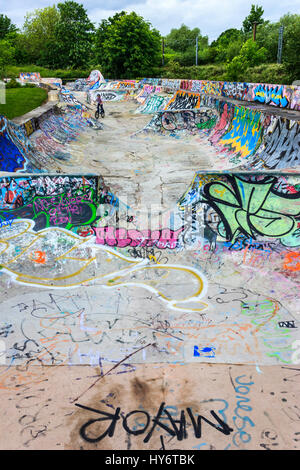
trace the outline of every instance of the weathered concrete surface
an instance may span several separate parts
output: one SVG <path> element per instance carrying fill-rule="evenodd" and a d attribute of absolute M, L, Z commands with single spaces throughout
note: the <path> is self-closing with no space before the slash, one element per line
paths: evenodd
<path fill-rule="evenodd" d="M 72 366 L 42 367 L 31 365 L 25 368 L 2 369 L 0 376 L 1 389 L 1 433 L 0 448 L 32 450 L 48 449 L 59 450 L 133 450 L 140 449 L 161 450 L 191 449 L 195 452 L 199 450 L 284 450 L 299 450 L 299 370 L 287 366 L 277 367 L 233 366 L 213 364 L 171 365 L 163 364 L 136 366 L 131 358 L 119 365 L 103 358 L 100 367 Z M 103 436 L 119 407 L 120 411 L 113 436 Z M 196 434 L 188 409 L 195 419 L 200 415 L 211 423 L 202 420 L 201 433 Z M 186 435 L 176 434 L 172 422 L 180 430 L 180 415 L 184 411 Z M 167 428 L 157 425 L 151 434 L 153 421 L 163 403 L 165 408 L 158 421 Z M 85 427 L 86 422 L 104 417 L 100 412 L 112 414 L 110 418 L 102 422 L 96 421 Z M 216 417 L 223 422 L 224 433 L 214 427 L 220 424 Z M 131 432 L 126 432 L 123 424 L 126 417 L 125 424 Z M 139 435 L 134 435 L 134 431 L 140 431 Z"/>
<path fill-rule="evenodd" d="M 133 113 L 136 103 L 111 103 L 105 105 L 107 113 L 102 131 L 85 130 L 67 145 L 73 160 L 60 160 L 64 172 L 78 175 L 12 175 L 0 178 L 0 280 L 1 302 L 0 342 L 1 432 L 0 447 L 4 449 L 161 449 L 299 449 L 299 290 L 299 193 L 299 174 L 215 173 L 202 170 L 214 165 L 213 153 L 207 154 L 194 138 L 181 140 L 159 136 L 130 137 L 149 121 L 149 117 Z M 88 421 L 102 416 L 81 406 L 110 413 L 120 413 L 113 436 L 100 439 L 110 421 L 84 426 Z M 205 418 L 200 436 L 192 421 L 198 414 Z M 159 423 L 150 435 L 153 420 L 163 402 Z"/>
<path fill-rule="evenodd" d="M 32 110 L 24 115 L 17 117 L 11 120 L 16 124 L 20 126 L 24 124 L 28 121 L 34 118 L 37 118 L 53 109 L 57 104 L 58 104 L 59 100 L 58 97 L 56 100 L 46 101 L 48 102 Z"/>
<path fill-rule="evenodd" d="M 98 347 L 110 350 L 110 359 L 121 360 L 123 351 L 135 352 L 145 344 L 156 344 L 147 350 L 135 355 L 135 362 L 211 362 L 269 364 L 293 364 L 299 338 L 298 328 L 299 276 L 299 175 L 216 174 L 198 173 L 187 190 L 173 207 L 154 206 L 154 210 L 126 204 L 110 191 L 101 178 L 87 175 L 69 177 L 41 176 L 5 178 L 1 180 L 0 240 L 3 334 L 7 334 L 5 342 L 7 363 L 21 364 L 28 359 L 27 341 L 34 343 L 33 357 L 38 358 L 42 353 L 44 365 L 59 364 L 61 356 L 67 357 L 70 364 L 91 363 L 100 355 Z M 53 344 L 49 318 L 53 318 L 59 340 Z M 45 332 L 40 330 L 40 318 L 45 318 Z M 51 344 L 50 352 L 44 345 L 45 336 Z M 59 307 L 55 296 L 63 302 Z"/>

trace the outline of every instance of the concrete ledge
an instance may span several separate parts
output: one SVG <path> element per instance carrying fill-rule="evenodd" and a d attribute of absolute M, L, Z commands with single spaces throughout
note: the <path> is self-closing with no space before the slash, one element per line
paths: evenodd
<path fill-rule="evenodd" d="M 53 108 L 58 104 L 59 100 L 55 100 L 57 101 L 49 101 L 45 104 L 36 108 L 33 110 L 21 116 L 17 117 L 11 120 L 16 124 L 21 125 L 22 125 L 26 123 L 28 121 L 34 118 L 38 118 Z"/>

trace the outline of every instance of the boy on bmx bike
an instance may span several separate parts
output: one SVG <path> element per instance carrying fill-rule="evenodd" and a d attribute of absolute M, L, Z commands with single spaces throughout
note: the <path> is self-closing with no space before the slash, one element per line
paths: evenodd
<path fill-rule="evenodd" d="M 95 114 L 95 118 L 98 119 L 101 112 L 101 117 L 104 118 L 105 114 L 105 112 L 103 106 L 103 102 L 101 98 L 100 94 L 97 94 L 96 101 L 97 105 L 97 109 Z"/>

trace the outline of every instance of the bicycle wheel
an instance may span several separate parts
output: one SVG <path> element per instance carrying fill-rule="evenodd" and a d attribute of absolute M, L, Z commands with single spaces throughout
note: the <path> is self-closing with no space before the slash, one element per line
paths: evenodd
<path fill-rule="evenodd" d="M 98 119 L 99 117 L 99 113 L 97 110 L 95 113 L 95 119 Z"/>
<path fill-rule="evenodd" d="M 101 113 L 101 117 L 104 118 L 105 116 L 105 112 L 103 110 Z"/>

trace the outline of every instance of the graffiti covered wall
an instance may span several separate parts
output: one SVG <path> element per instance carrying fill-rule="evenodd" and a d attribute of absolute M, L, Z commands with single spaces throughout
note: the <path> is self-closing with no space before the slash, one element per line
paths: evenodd
<path fill-rule="evenodd" d="M 197 94 L 197 108 L 189 109 L 187 100 L 190 100 L 189 96 L 185 98 L 186 92 L 178 91 L 163 111 L 158 111 L 142 132 L 156 132 L 163 135 L 169 135 L 177 137 L 191 135 L 197 135 L 200 146 L 207 143 L 216 150 L 215 164 L 219 168 L 230 169 L 238 166 L 248 170 L 254 170 L 299 168 L 300 162 L 300 138 L 299 121 L 293 120 L 275 115 L 268 114 L 263 111 L 229 103 L 210 96 Z"/>
<path fill-rule="evenodd" d="M 65 331 L 62 342 L 59 336 L 51 355 L 37 355 L 45 365 L 56 363 L 68 352 L 69 364 L 88 363 L 97 354 L 98 346 L 110 351 L 111 359 L 118 360 L 120 356 L 120 342 L 125 344 L 128 354 L 151 342 L 154 333 L 156 346 L 141 354 L 136 354 L 135 362 L 193 362 L 259 364 L 292 364 L 293 345 L 299 338 L 296 305 L 299 300 L 300 190 L 299 176 L 237 174 L 196 174 L 193 181 L 176 206 L 164 213 L 161 222 L 152 227 L 140 224 L 133 208 L 126 208 L 106 188 L 99 177 L 57 177 L 1 178 L 0 241 L 0 282 L 6 279 L 18 286 L 46 290 L 38 296 L 47 298 L 49 286 L 59 297 L 66 288 L 86 288 L 96 301 L 78 307 L 82 313 L 75 322 L 71 314 L 61 317 L 55 326 L 57 332 Z M 3 303 L 2 328 L 9 322 L 13 325 L 13 332 L 7 340 L 7 358 L 22 363 L 25 356 L 14 353 L 14 343 L 21 341 L 24 310 L 16 308 L 18 300 L 14 296 Z M 148 308 L 155 310 L 157 317 L 153 324 L 165 325 L 163 331 L 159 328 L 154 332 L 152 322 L 141 323 L 134 313 L 140 302 L 149 304 L 142 316 L 146 321 Z M 45 351 L 35 318 L 30 318 L 27 336 Z M 113 322 L 116 326 L 103 336 L 105 321 Z M 25 305 L 32 294 L 23 293 L 20 302 Z M 109 288 L 109 298 L 104 294 Z M 44 329 L 43 338 L 49 334 Z"/>
<path fill-rule="evenodd" d="M 80 134 L 90 128 L 95 130 L 99 130 L 103 128 L 102 124 L 94 119 L 86 107 L 80 103 L 71 93 L 60 93 L 62 100 L 68 105 L 63 109 L 59 109 L 55 107 L 45 112 L 38 117 L 33 117 L 20 126 L 0 115 L 0 171 L 6 172 L 31 173 L 39 173 L 49 171 L 60 172 L 59 162 L 71 159 L 71 154 L 68 148 L 69 144 L 78 139 Z"/>
<path fill-rule="evenodd" d="M 167 450 L 173 460 L 176 450 L 191 449 L 201 459 L 197 450 L 299 449 L 299 367 L 300 175 L 296 171 L 299 154 L 299 122 L 264 113 L 260 109 L 233 105 L 208 93 L 219 93 L 217 83 L 205 83 L 205 92 L 201 92 L 202 82 L 182 80 L 179 85 L 183 92 L 200 95 L 200 109 L 168 109 L 155 115 L 150 126 L 161 134 L 175 136 L 194 134 L 197 140 L 218 149 L 219 155 L 243 165 L 243 172 L 218 172 L 198 171 L 175 206 L 150 209 L 128 206 L 124 198 L 113 192 L 102 177 L 89 175 L 19 175 L 0 177 L 0 271 L 1 315 L 0 330 L 1 448 L 42 449 L 150 449 L 155 459 L 155 449 Z M 70 158 L 68 144 L 76 139 L 87 124 L 82 112 L 73 106 L 66 115 L 47 115 L 44 119 L 27 121 L 20 131 L 40 161 L 56 152 L 56 160 Z M 240 84 L 227 85 L 228 95 L 245 97 L 249 90 Z M 151 113 L 159 96 L 151 94 L 144 103 L 145 110 Z M 163 86 L 159 79 L 142 85 Z M 118 178 L 118 185 L 125 188 L 129 181 Z M 293 172 L 277 173 L 288 166 L 294 168 Z M 118 91 L 103 88 L 103 93 L 122 93 Z"/>
<path fill-rule="evenodd" d="M 200 106 L 200 95 L 196 93 L 185 91 L 178 90 L 166 105 L 165 109 L 171 110 L 176 109 L 190 109 L 199 108 Z"/>
<path fill-rule="evenodd" d="M 175 92 L 179 90 L 195 92 L 220 97 L 221 96 L 244 101 L 265 104 L 277 107 L 296 110 L 300 110 L 300 86 L 254 83 L 199 80 L 155 79 L 147 79 L 147 84 L 155 83 L 159 84 L 168 92 Z"/>

